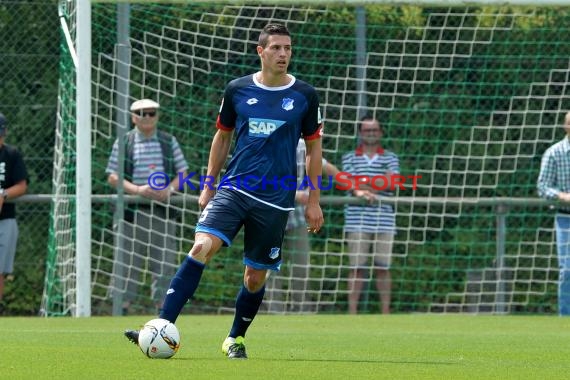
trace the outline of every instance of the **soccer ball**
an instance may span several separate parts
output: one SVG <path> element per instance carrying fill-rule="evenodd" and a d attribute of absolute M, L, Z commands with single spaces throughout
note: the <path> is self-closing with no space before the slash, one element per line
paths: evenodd
<path fill-rule="evenodd" d="M 147 357 L 165 359 L 172 357 L 178 350 L 180 346 L 180 336 L 177 327 L 172 323 L 165 319 L 158 318 L 148 321 L 139 332 L 138 344 L 140 349 Z"/>

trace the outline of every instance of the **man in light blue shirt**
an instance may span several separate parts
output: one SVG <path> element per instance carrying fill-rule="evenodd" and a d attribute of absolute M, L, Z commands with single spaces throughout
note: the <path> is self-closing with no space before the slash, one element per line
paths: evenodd
<path fill-rule="evenodd" d="M 542 159 L 540 172 L 537 183 L 538 192 L 539 196 L 548 200 L 559 200 L 561 204 L 556 215 L 555 220 L 556 237 L 559 268 L 559 282 L 558 293 L 559 313 L 562 317 L 570 315 L 570 203 L 570 112 L 565 115 L 564 129 L 567 134 L 562 140 L 548 148 L 544 154 Z"/>

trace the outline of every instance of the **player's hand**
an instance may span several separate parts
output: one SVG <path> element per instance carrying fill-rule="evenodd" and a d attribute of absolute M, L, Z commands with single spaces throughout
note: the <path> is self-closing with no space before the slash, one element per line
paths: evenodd
<path fill-rule="evenodd" d="M 204 209 L 207 205 L 212 197 L 215 195 L 215 189 L 210 189 L 209 186 L 205 186 L 201 193 L 200 194 L 198 202 L 201 209 Z"/>
<path fill-rule="evenodd" d="M 320 205 L 317 203 L 309 203 L 305 208 L 305 216 L 307 224 L 307 228 L 308 232 L 314 233 L 318 233 L 324 223 L 324 219 Z"/>

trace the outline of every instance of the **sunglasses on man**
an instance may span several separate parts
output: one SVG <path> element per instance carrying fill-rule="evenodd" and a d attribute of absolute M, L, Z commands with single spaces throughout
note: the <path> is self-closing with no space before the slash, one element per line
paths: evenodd
<path fill-rule="evenodd" d="M 156 110 L 148 111 L 141 110 L 136 112 L 136 115 L 142 118 L 143 117 L 154 117 L 157 115 L 157 111 Z"/>

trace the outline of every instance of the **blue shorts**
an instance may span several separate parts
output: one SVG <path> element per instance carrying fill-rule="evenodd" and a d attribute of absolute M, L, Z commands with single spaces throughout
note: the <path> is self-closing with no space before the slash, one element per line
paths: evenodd
<path fill-rule="evenodd" d="M 243 225 L 244 227 L 244 264 L 258 270 L 279 270 L 281 263 L 281 249 L 289 212 L 266 205 L 237 191 L 228 189 L 220 189 L 202 212 L 195 231 L 213 234 L 222 240 L 224 246 L 230 246 L 232 241 Z"/>

